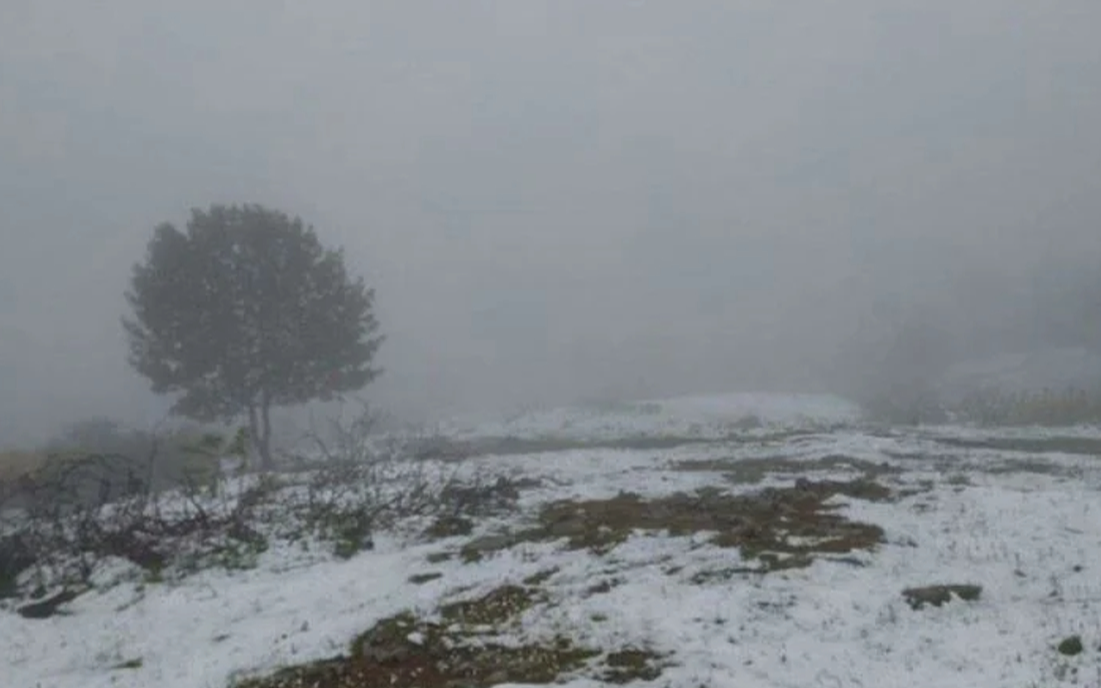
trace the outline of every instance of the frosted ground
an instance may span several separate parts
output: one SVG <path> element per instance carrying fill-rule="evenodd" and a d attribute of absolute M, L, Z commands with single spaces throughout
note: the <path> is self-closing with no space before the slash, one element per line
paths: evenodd
<path fill-rule="evenodd" d="M 465 441 L 505 437 L 532 441 L 526 454 L 476 456 L 462 464 L 463 471 L 529 478 L 516 515 L 479 522 L 471 535 L 426 542 L 406 530 L 377 536 L 374 550 L 341 561 L 289 546 L 273 546 L 250 571 L 208 570 L 172 583 L 142 584 L 121 564 L 98 573 L 99 587 L 65 606 L 66 614 L 34 621 L 0 608 L 0 686 L 53 688 L 118 687 L 222 688 L 244 678 L 345 653 L 357 634 L 404 611 L 431 620 L 450 602 L 479 599 L 507 587 L 537 590 L 537 600 L 487 631 L 497 645 L 516 645 L 562 637 L 605 654 L 637 651 L 655 671 L 637 685 L 688 687 L 922 686 L 983 687 L 1101 686 L 1101 432 L 1086 428 L 996 431 L 954 427 L 887 429 L 860 426 L 855 410 L 834 398 L 733 395 L 526 414 L 486 424 L 456 421 L 440 429 Z M 890 498 L 831 494 L 825 503 L 846 520 L 883 529 L 875 547 L 817 551 L 804 564 L 762 572 L 760 556 L 714 543 L 706 531 L 675 535 L 638 528 L 600 551 L 570 547 L 560 539 L 522 540 L 490 549 L 477 561 L 451 554 L 504 530 L 520 531 L 544 505 L 560 500 L 609 500 L 626 491 L 652 501 L 711 487 L 711 494 L 744 495 L 808 484 L 840 484 L 859 479 L 888 489 Z M 941 584 L 981 585 L 979 598 L 913 609 L 902 590 Z M 570 688 L 602 685 L 597 656 L 561 677 Z M 1080 635 L 1084 651 L 1071 657 L 1056 650 L 1063 639 Z M 648 447 L 639 438 L 677 437 L 677 441 Z M 414 629 L 407 641 L 426 642 Z"/>

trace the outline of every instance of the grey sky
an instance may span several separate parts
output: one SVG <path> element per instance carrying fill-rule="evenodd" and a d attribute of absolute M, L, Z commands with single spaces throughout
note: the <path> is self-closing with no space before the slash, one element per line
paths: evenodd
<path fill-rule="evenodd" d="M 118 320 L 129 270 L 158 221 L 184 222 L 188 208 L 216 202 L 260 202 L 304 216 L 329 243 L 345 244 L 353 267 L 377 287 L 386 343 L 376 396 L 396 409 L 434 412 L 556 402 L 590 396 L 812 385 L 845 346 L 903 303 L 929 304 L 965 322 L 1015 308 L 1007 283 L 1028 294 L 1026 275 L 1101 260 L 1101 4 L 1093 0 L 750 2 L 415 1 L 217 2 L 7 0 L 0 9 L 0 432 L 14 437 L 39 433 L 58 420 L 96 412 L 136 418 L 159 408 L 127 366 Z"/>

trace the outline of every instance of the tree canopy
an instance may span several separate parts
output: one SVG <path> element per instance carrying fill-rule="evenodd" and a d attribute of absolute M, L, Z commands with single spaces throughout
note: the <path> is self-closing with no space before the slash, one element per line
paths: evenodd
<path fill-rule="evenodd" d="M 178 395 L 172 411 L 198 421 L 230 421 L 245 416 L 264 465 L 270 465 L 270 408 L 334 398 L 363 388 L 382 372 L 371 364 L 382 341 L 374 314 L 374 290 L 347 274 L 343 250 L 323 248 L 314 230 L 299 219 L 258 205 L 215 205 L 206 210 L 193 209 L 184 232 L 167 222 L 155 228 L 144 262 L 135 265 L 126 297 L 133 315 L 122 319 L 130 350 L 129 361 L 136 371 L 150 381 L 153 392 Z"/>

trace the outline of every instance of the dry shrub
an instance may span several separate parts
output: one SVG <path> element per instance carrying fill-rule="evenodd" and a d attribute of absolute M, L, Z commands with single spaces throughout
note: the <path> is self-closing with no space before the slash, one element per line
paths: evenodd
<path fill-rule="evenodd" d="M 0 452 L 0 512 L 13 505 L 20 490 L 21 481 L 44 466 L 48 459 L 44 452 L 20 450 L 9 450 Z"/>
<path fill-rule="evenodd" d="M 0 482 L 10 482 L 42 466 L 47 458 L 45 452 L 26 450 L 7 450 L 0 452 Z"/>

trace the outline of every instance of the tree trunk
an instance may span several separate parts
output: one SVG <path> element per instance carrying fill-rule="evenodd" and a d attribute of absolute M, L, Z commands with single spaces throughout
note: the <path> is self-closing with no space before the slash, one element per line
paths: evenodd
<path fill-rule="evenodd" d="M 248 408 L 249 432 L 249 446 L 245 452 L 246 456 L 245 460 L 246 464 L 246 468 L 252 468 L 254 465 L 253 459 L 261 441 L 258 415 L 256 405 L 250 404 Z"/>
<path fill-rule="evenodd" d="M 261 417 L 262 423 L 260 439 L 257 445 L 261 461 L 261 470 L 268 471 L 275 467 L 271 453 L 271 437 L 272 433 L 270 413 L 270 400 L 265 393 L 261 403 Z"/>

